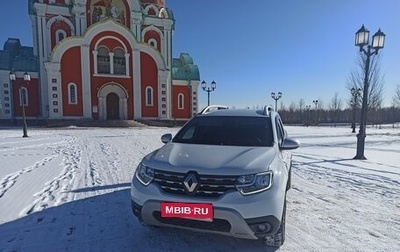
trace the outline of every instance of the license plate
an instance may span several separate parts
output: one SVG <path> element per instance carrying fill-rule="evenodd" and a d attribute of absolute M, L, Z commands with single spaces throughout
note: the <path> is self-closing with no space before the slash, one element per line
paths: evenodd
<path fill-rule="evenodd" d="M 212 204 L 202 203 L 186 203 L 166 202 L 161 202 L 161 218 L 169 218 L 173 217 L 178 218 L 183 218 L 199 220 L 206 221 L 212 221 L 213 217 L 213 209 Z"/>

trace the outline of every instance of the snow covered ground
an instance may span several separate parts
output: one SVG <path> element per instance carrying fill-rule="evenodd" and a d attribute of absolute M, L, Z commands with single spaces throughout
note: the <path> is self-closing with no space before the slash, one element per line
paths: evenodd
<path fill-rule="evenodd" d="M 0 251 L 182 251 L 274 251 L 253 241 L 165 228 L 149 228 L 141 226 L 131 213 L 129 189 L 132 175 L 142 156 L 161 146 L 160 136 L 168 132 L 175 133 L 178 129 L 162 128 L 70 128 L 59 129 L 29 129 L 29 138 L 22 138 L 22 129 L 0 129 Z M 286 243 L 277 251 L 400 251 L 400 129 L 387 127 L 383 129 L 368 128 L 365 153 L 368 160 L 354 160 L 356 139 L 350 128 L 307 127 L 287 127 L 290 136 L 298 138 L 303 145 L 293 153 L 293 167 L 292 190 L 288 192 Z"/>

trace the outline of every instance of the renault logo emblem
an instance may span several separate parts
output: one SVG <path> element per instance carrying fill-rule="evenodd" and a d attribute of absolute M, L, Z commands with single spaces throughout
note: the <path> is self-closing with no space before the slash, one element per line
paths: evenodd
<path fill-rule="evenodd" d="M 183 182 L 186 189 L 189 193 L 193 193 L 197 187 L 198 185 L 198 180 L 195 174 L 193 173 L 189 173 L 184 180 L 184 182 Z"/>

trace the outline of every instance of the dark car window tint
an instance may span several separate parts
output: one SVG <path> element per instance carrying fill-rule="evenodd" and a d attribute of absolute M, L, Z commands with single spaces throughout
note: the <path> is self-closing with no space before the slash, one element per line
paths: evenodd
<path fill-rule="evenodd" d="M 198 117 L 193 119 L 180 130 L 173 140 L 174 142 L 200 144 L 221 145 L 244 146 L 272 146 L 272 135 L 270 121 L 268 118 L 258 117 L 231 117 L 227 116 L 221 117 L 215 117 L 209 116 L 207 117 Z"/>

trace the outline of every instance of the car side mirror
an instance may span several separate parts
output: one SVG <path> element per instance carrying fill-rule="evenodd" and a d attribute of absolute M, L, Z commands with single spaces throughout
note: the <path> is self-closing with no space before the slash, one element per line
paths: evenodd
<path fill-rule="evenodd" d="M 161 136 L 161 141 L 165 144 L 169 142 L 169 140 L 170 142 L 172 138 L 172 134 L 168 133 Z"/>
<path fill-rule="evenodd" d="M 300 147 L 300 142 L 298 140 L 290 138 L 285 138 L 281 146 L 280 147 L 281 150 L 289 150 L 298 149 L 296 148 Z"/>

